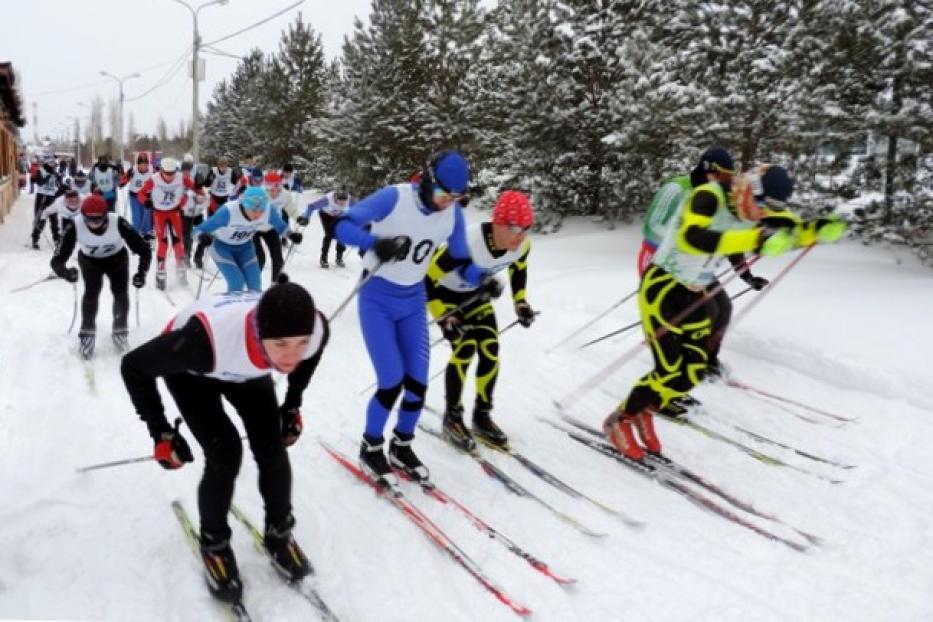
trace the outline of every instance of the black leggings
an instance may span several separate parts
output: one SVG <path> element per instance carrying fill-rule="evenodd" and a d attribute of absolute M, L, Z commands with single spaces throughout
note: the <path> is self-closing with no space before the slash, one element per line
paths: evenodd
<path fill-rule="evenodd" d="M 257 259 L 260 271 L 264 268 L 265 262 L 265 254 L 262 247 L 262 241 L 264 240 L 269 250 L 272 266 L 272 281 L 274 282 L 283 268 L 284 262 L 282 250 L 281 240 L 277 231 L 271 228 L 270 230 L 258 232 L 253 236 Z"/>
<path fill-rule="evenodd" d="M 32 232 L 32 242 L 37 243 L 45 224 L 45 218 L 39 218 L 39 214 L 48 206 L 54 202 L 55 197 L 37 193 L 35 197 L 34 210 L 34 224 Z M 60 239 L 60 233 L 58 216 L 54 214 L 48 217 L 53 238 L 53 241 L 57 244 Z"/>
<path fill-rule="evenodd" d="M 334 237 L 334 229 L 338 218 L 321 211 L 320 217 L 324 234 L 321 250 L 321 261 L 327 261 L 328 256 L 331 244 Z M 337 259 L 340 262 L 347 247 L 338 238 L 336 247 Z"/>
<path fill-rule="evenodd" d="M 127 332 L 127 318 L 129 306 L 128 284 L 129 280 L 129 262 L 127 250 L 125 248 L 114 255 L 102 258 L 92 258 L 79 251 L 78 260 L 85 286 L 82 302 L 82 316 L 81 333 L 94 333 L 100 293 L 103 285 L 103 276 L 107 276 L 113 296 L 113 333 Z"/>
<path fill-rule="evenodd" d="M 707 301 L 708 314 L 712 321 L 712 333 L 707 341 L 706 348 L 710 364 L 718 362 L 718 355 L 732 315 L 733 306 L 727 291 L 723 288 L 714 296 Z M 717 281 L 707 287 L 707 292 L 720 285 Z"/>
<path fill-rule="evenodd" d="M 185 422 L 202 449 L 205 457 L 204 471 L 198 490 L 198 502 L 202 531 L 223 540 L 231 536 L 227 518 L 243 453 L 240 434 L 224 410 L 221 398 L 225 398 L 234 408 L 242 420 L 258 470 L 258 486 L 266 509 L 266 525 L 282 525 L 291 514 L 291 490 L 292 476 L 289 459 L 282 439 L 280 417 L 274 385 L 270 375 L 241 383 L 234 383 L 183 373 L 166 376 L 164 380 Z"/>
<path fill-rule="evenodd" d="M 192 229 L 203 222 L 204 218 L 202 214 L 194 216 L 187 216 L 182 213 L 182 226 L 183 230 L 182 234 L 185 256 L 186 258 L 190 259 L 193 245 L 192 234 Z"/>

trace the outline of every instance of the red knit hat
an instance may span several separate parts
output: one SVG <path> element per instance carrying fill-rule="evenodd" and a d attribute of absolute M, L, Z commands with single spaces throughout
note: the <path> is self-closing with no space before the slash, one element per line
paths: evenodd
<path fill-rule="evenodd" d="M 106 201 L 102 196 L 95 194 L 89 194 L 84 200 L 81 207 L 81 213 L 85 218 L 96 219 L 103 219 L 108 212 L 108 205 Z"/>
<path fill-rule="evenodd" d="M 499 225 L 516 225 L 525 228 L 531 227 L 534 222 L 533 208 L 527 195 L 520 191 L 508 190 L 501 193 L 493 209 L 492 222 Z"/>
<path fill-rule="evenodd" d="M 267 184 L 282 183 L 283 181 L 282 175 L 276 171 L 267 171 L 264 177 L 264 182 Z"/>

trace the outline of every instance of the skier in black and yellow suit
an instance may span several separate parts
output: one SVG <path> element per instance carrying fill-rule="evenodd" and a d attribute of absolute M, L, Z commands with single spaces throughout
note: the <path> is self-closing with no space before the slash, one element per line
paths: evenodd
<path fill-rule="evenodd" d="M 710 161 L 707 169 L 708 182 L 695 188 L 681 205 L 641 282 L 639 300 L 643 329 L 655 360 L 655 367 L 637 382 L 624 402 L 605 419 L 604 431 L 615 447 L 631 459 L 642 460 L 645 450 L 660 454 L 661 446 L 653 428 L 653 414 L 664 408 L 674 399 L 685 395 L 702 379 L 707 367 L 709 340 L 714 328 L 709 303 L 699 305 L 684 318 L 678 317 L 716 286 L 716 273 L 726 256 L 750 253 L 774 257 L 795 247 L 839 240 L 845 230 L 845 224 L 836 219 L 821 219 L 805 222 L 785 208 L 793 189 L 793 181 L 783 167 L 764 165 L 740 178 L 742 189 L 750 190 L 737 201 L 729 199 L 733 177 L 731 157 L 723 150 L 723 161 Z M 641 439 L 642 447 L 635 438 L 635 429 Z M 665 335 L 656 336 L 663 327 Z"/>
<path fill-rule="evenodd" d="M 500 447 L 508 447 L 508 437 L 492 419 L 493 394 L 499 370 L 499 333 L 495 312 L 488 298 L 481 297 L 467 303 L 464 307 L 440 322 L 445 337 L 451 342 L 452 350 L 445 377 L 445 394 L 444 435 L 455 445 L 468 451 L 475 449 L 475 440 L 463 422 L 462 394 L 468 369 L 474 355 L 478 355 L 476 374 L 476 395 L 472 421 L 473 433 L 486 443 Z M 472 226 L 468 231 L 468 241 L 473 263 L 494 273 L 508 268 L 516 315 L 523 326 L 529 327 L 534 320 L 534 312 L 526 300 L 527 264 L 531 244 L 526 234 L 533 223 L 533 211 L 526 195 L 516 191 L 505 191 L 500 196 L 493 211 L 492 221 Z M 477 290 L 456 272 L 460 264 L 443 247 L 434 255 L 425 280 L 428 297 L 428 308 L 434 318 L 438 318 L 475 297 Z"/>

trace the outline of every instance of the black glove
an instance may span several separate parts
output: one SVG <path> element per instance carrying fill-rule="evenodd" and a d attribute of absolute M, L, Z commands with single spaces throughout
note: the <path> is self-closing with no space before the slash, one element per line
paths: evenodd
<path fill-rule="evenodd" d="M 302 233 L 295 231 L 288 233 L 287 237 L 292 243 L 296 244 L 300 244 L 303 239 Z"/>
<path fill-rule="evenodd" d="M 457 341 L 465 335 L 465 328 L 462 316 L 458 313 L 454 313 L 439 323 L 444 338 L 452 343 Z"/>
<path fill-rule="evenodd" d="M 503 284 L 491 274 L 487 274 L 482 280 L 479 288 L 482 293 L 482 297 L 486 299 L 495 299 L 502 295 L 503 289 Z"/>
<path fill-rule="evenodd" d="M 752 276 L 747 273 L 743 279 L 750 287 L 756 291 L 760 291 L 769 285 L 769 280 L 763 277 L 757 276 Z"/>
<path fill-rule="evenodd" d="M 382 262 L 388 262 L 404 260 L 407 256 L 411 246 L 411 239 L 407 236 L 402 235 L 391 238 L 381 238 L 376 241 L 372 248 L 378 259 Z"/>
<path fill-rule="evenodd" d="M 213 238 L 210 234 L 202 232 L 198 236 L 198 240 L 199 244 L 205 247 L 212 245 Z"/>
<path fill-rule="evenodd" d="M 523 327 L 527 328 L 531 326 L 535 319 L 535 314 L 529 303 L 522 301 L 515 304 L 515 311 L 519 322 Z"/>
<path fill-rule="evenodd" d="M 296 221 L 298 225 L 304 227 L 308 225 L 310 220 L 306 217 L 302 215 L 302 216 L 297 216 Z"/>
<path fill-rule="evenodd" d="M 154 209 L 154 205 L 151 198 L 147 198 L 145 202 L 144 203 L 144 207 L 148 209 Z"/>
<path fill-rule="evenodd" d="M 303 422 L 299 408 L 295 407 L 291 408 L 284 408 L 280 409 L 283 441 L 287 447 L 293 445 L 299 437 L 303 429 Z"/>
<path fill-rule="evenodd" d="M 79 269 L 72 267 L 64 270 L 62 277 L 67 281 L 71 283 L 76 283 L 79 279 Z"/>
<path fill-rule="evenodd" d="M 143 271 L 138 271 L 132 278 L 132 285 L 136 288 L 142 288 L 145 284 L 146 273 Z"/>
<path fill-rule="evenodd" d="M 176 421 L 174 430 L 165 432 L 161 436 L 161 440 L 157 441 L 154 448 L 154 457 L 162 467 L 168 470 L 172 470 L 180 468 L 186 463 L 194 461 L 194 457 L 188 444 L 179 431 L 180 419 Z"/>

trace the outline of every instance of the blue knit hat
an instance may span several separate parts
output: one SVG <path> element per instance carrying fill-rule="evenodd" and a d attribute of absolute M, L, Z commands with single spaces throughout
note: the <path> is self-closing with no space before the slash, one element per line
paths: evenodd
<path fill-rule="evenodd" d="M 794 185 L 794 180 L 789 176 L 788 172 L 784 167 L 778 166 L 770 166 L 761 177 L 761 183 L 764 196 L 768 198 L 783 202 L 787 201 L 793 193 Z"/>
<path fill-rule="evenodd" d="M 253 186 L 246 189 L 239 199 L 239 203 L 244 209 L 253 211 L 265 208 L 268 202 L 268 197 L 266 193 L 262 188 Z"/>
<path fill-rule="evenodd" d="M 445 191 L 453 193 L 464 193 L 467 189 L 471 174 L 469 165 L 465 158 L 458 152 L 454 150 L 445 150 L 432 157 L 428 164 L 426 178 L 439 186 Z"/>

